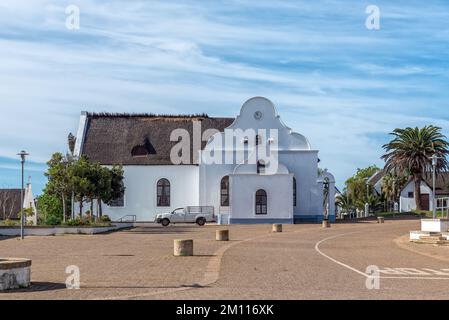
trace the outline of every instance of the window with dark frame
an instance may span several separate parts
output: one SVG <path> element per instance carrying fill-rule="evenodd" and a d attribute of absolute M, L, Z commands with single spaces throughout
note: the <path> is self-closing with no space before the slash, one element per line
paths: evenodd
<path fill-rule="evenodd" d="M 414 198 L 414 192 L 408 192 L 408 198 Z"/>
<path fill-rule="evenodd" d="M 267 194 L 265 190 L 261 189 L 257 191 L 255 197 L 255 214 L 258 215 L 266 215 L 267 213 Z"/>
<path fill-rule="evenodd" d="M 229 193 L 230 195 L 229 184 L 229 176 L 226 176 L 221 179 L 220 188 L 220 205 L 224 207 L 228 207 L 229 206 L 230 198 Z"/>
<path fill-rule="evenodd" d="M 170 205 L 170 183 L 167 179 L 163 178 L 164 179 L 160 179 L 157 183 L 157 206 L 160 207 L 169 207 Z"/>
<path fill-rule="evenodd" d="M 108 204 L 109 207 L 124 207 L 125 205 L 125 191 L 123 191 L 119 197 L 110 201 Z M 122 187 L 124 184 L 122 180 L 122 182 Z"/>
<path fill-rule="evenodd" d="M 297 202 L 297 186 L 295 177 L 293 177 L 293 206 L 295 206 L 296 208 Z"/>

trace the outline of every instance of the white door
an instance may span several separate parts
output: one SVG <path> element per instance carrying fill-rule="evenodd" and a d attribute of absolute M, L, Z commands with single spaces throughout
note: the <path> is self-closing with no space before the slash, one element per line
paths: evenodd
<path fill-rule="evenodd" d="M 174 210 L 171 216 L 171 217 L 170 221 L 176 223 L 184 222 L 185 218 L 184 210 L 183 208 L 179 208 L 175 210 Z"/>

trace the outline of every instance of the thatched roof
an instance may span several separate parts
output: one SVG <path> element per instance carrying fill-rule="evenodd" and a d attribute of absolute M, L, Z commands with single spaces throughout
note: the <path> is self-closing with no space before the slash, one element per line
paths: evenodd
<path fill-rule="evenodd" d="M 371 176 L 367 181 L 367 183 L 371 186 L 375 186 L 385 175 L 385 174 L 384 170 L 379 170 Z"/>
<path fill-rule="evenodd" d="M 125 165 L 171 165 L 170 154 L 172 148 L 178 142 L 170 142 L 170 135 L 174 129 L 185 129 L 190 134 L 191 162 L 193 155 L 193 121 L 200 121 L 202 134 L 206 129 L 215 129 L 222 131 L 233 122 L 234 118 L 212 118 L 205 115 L 166 115 L 144 114 L 97 114 L 87 113 L 87 125 L 81 154 L 86 156 L 93 162 L 98 162 L 104 165 L 120 164 Z M 206 142 L 202 142 L 203 149 Z"/>
<path fill-rule="evenodd" d="M 436 196 L 449 196 L 449 172 L 441 172 L 437 174 L 436 181 Z M 384 169 L 376 172 L 373 176 L 369 178 L 367 182 L 373 187 L 379 180 L 381 180 L 385 175 Z M 427 172 L 424 176 L 424 182 L 432 189 L 433 182 L 432 181 L 432 172 Z M 405 188 L 409 183 L 413 182 L 412 177 L 404 187 Z"/>
<path fill-rule="evenodd" d="M 18 219 L 21 206 L 21 189 L 0 189 L 0 220 L 11 219 Z"/>
<path fill-rule="evenodd" d="M 436 192 L 435 192 L 437 196 L 449 196 L 449 172 L 442 172 L 438 174 L 437 173 L 436 180 Z M 432 178 L 432 174 L 428 174 L 425 180 L 429 187 L 432 188 L 433 182 Z"/>

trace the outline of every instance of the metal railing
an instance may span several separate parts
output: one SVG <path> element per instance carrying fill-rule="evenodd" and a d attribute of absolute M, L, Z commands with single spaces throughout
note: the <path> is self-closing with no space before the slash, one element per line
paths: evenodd
<path fill-rule="evenodd" d="M 445 214 L 447 220 L 449 217 L 449 198 L 445 197 L 443 198 L 436 198 L 436 209 L 437 213 L 440 212 L 441 212 L 441 217 L 443 218 Z"/>
<path fill-rule="evenodd" d="M 126 215 L 122 217 L 117 220 L 117 222 L 136 222 L 136 217 L 137 219 L 136 215 Z M 133 219 L 129 220 L 128 219 L 124 221 L 125 217 L 126 219 L 127 217 L 131 217 Z"/>

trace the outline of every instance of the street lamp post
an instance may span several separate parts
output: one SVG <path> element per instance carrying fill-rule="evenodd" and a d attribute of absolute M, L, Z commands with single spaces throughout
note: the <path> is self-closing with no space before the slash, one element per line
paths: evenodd
<path fill-rule="evenodd" d="M 433 187 L 433 199 L 432 197 L 433 203 L 433 219 L 436 219 L 436 170 L 439 158 L 437 154 L 433 154 L 431 158 L 432 162 L 432 169 L 433 183 L 432 181 Z"/>
<path fill-rule="evenodd" d="M 21 152 L 16 155 L 19 155 L 21 158 L 21 238 L 23 241 L 24 237 L 24 224 L 25 220 L 24 215 L 24 204 L 23 206 L 24 198 L 24 166 L 27 154 L 28 155 L 30 155 L 23 150 Z"/>

